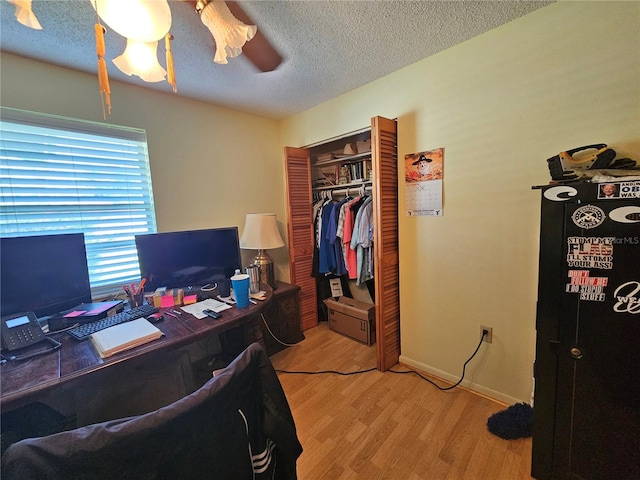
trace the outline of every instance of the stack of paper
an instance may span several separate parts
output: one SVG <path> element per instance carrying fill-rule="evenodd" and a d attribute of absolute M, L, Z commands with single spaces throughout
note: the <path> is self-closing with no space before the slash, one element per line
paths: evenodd
<path fill-rule="evenodd" d="M 110 327 L 92 334 L 90 338 L 101 358 L 105 358 L 115 354 L 138 346 L 159 338 L 163 335 L 162 331 L 157 328 L 144 318 L 140 318 L 135 320 Z"/>
<path fill-rule="evenodd" d="M 203 301 L 181 307 L 183 311 L 190 314 L 199 319 L 205 318 L 207 316 L 202 312 L 208 308 L 218 313 L 219 313 L 227 309 L 232 308 L 229 304 L 222 302 L 212 298 L 208 298 Z"/>

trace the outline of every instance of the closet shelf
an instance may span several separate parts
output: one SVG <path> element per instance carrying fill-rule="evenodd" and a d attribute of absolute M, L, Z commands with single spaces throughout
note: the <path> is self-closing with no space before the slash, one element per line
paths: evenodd
<path fill-rule="evenodd" d="M 315 167 L 337 164 L 343 164 L 356 162 L 371 158 L 371 151 L 365 152 L 348 156 L 341 156 L 328 160 L 321 161 L 317 161 L 311 165 Z"/>

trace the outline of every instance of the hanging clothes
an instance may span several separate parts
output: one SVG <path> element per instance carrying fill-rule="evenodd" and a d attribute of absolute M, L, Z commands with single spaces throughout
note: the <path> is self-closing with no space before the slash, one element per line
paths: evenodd
<path fill-rule="evenodd" d="M 347 209 L 345 212 L 345 218 L 343 242 L 345 245 L 345 261 L 350 279 L 357 280 L 357 254 L 355 248 L 351 248 L 352 239 L 354 234 L 355 220 L 358 210 L 366 198 L 367 197 L 359 196 L 347 204 Z"/>
<path fill-rule="evenodd" d="M 354 198 L 347 196 L 337 201 L 332 198 L 331 192 L 326 192 L 322 197 L 317 199 L 313 205 L 315 242 L 313 274 L 317 276 L 326 275 L 347 276 L 358 284 L 365 282 L 373 277 L 373 201 L 372 197 L 362 194 Z"/>
<path fill-rule="evenodd" d="M 342 239 L 338 234 L 339 228 L 339 218 L 340 218 L 343 205 L 349 201 L 349 197 L 345 197 L 343 200 L 338 201 L 331 213 L 331 217 L 329 222 L 330 226 L 330 230 L 326 233 L 329 241 L 333 248 L 335 257 L 335 269 L 333 273 L 339 276 L 347 273 L 347 270 L 344 258 Z"/>
<path fill-rule="evenodd" d="M 373 244 L 372 240 L 373 216 L 373 203 L 371 197 L 367 197 L 358 211 L 355 221 L 354 233 L 352 237 L 351 248 L 356 250 L 357 269 L 357 274 L 356 283 L 357 285 L 370 279 L 373 277 L 372 258 Z"/>
<path fill-rule="evenodd" d="M 335 253 L 327 237 L 327 233 L 329 230 L 329 223 L 331 215 L 331 211 L 335 208 L 335 202 L 330 199 L 322 206 L 321 210 L 320 229 L 318 235 L 320 239 L 319 246 L 319 261 L 318 272 L 321 274 L 331 273 L 333 267 L 335 270 Z"/>
<path fill-rule="evenodd" d="M 313 212 L 314 245 L 312 263 L 312 276 L 319 276 L 319 255 L 321 228 L 321 220 L 322 207 L 331 199 L 323 195 L 315 199 L 312 210 Z"/>

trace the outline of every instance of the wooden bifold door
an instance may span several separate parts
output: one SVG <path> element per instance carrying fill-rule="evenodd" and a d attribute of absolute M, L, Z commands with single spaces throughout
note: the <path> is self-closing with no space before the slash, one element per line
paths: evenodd
<path fill-rule="evenodd" d="M 374 268 L 377 368 L 383 372 L 398 362 L 400 353 L 399 261 L 398 242 L 398 175 L 397 152 L 397 125 L 395 120 L 375 116 L 371 121 L 370 137 L 371 147 L 371 165 L 372 171 L 371 188 L 374 199 L 373 217 L 374 231 Z M 313 199 L 311 154 L 308 148 L 285 147 L 286 195 L 288 206 L 287 220 L 291 282 L 300 287 L 301 328 L 305 330 L 318 325 L 316 280 L 312 273 L 314 249 L 314 222 L 312 209 Z"/>

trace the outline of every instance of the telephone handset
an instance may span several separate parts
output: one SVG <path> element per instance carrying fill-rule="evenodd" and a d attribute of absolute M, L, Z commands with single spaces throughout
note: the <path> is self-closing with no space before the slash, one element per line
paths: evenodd
<path fill-rule="evenodd" d="M 37 355 L 58 349 L 62 345 L 58 341 L 46 336 L 43 332 L 41 327 L 34 312 L 25 312 L 11 315 L 2 318 L 0 322 L 2 347 L 10 352 L 42 342 L 47 341 L 53 345 L 51 349 L 20 357 L 11 356 L 9 360 L 20 360 L 30 358 Z"/>

